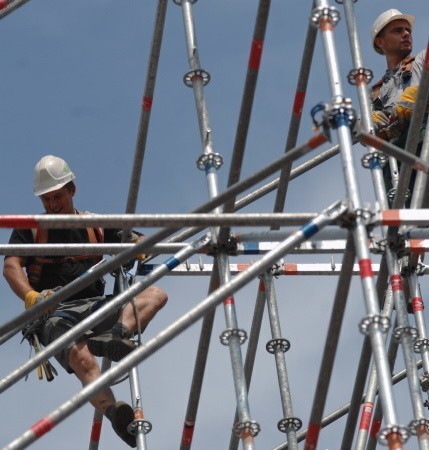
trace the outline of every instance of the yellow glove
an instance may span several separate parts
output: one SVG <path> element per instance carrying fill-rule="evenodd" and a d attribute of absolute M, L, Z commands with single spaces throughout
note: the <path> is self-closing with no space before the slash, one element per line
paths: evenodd
<path fill-rule="evenodd" d="M 25 297 L 25 308 L 28 309 L 43 301 L 50 296 L 54 294 L 54 292 L 58 290 L 61 287 L 57 287 L 53 289 L 47 289 L 40 292 L 34 290 L 28 291 Z M 44 312 L 48 313 L 52 312 L 55 308 L 49 308 Z"/>
<path fill-rule="evenodd" d="M 389 115 L 382 111 L 374 111 L 372 114 L 372 118 L 374 125 L 374 130 L 376 135 L 382 139 L 390 141 L 392 139 L 396 138 L 400 135 L 400 131 L 397 127 L 397 122 L 393 116 Z"/>
<path fill-rule="evenodd" d="M 131 240 L 131 242 L 135 244 L 144 240 L 144 235 L 137 235 L 136 233 L 132 233 Z M 136 256 L 136 259 L 139 261 L 143 261 L 150 258 L 153 255 L 145 254 L 140 254 Z"/>
<path fill-rule="evenodd" d="M 390 123 L 390 120 L 388 116 L 382 111 L 373 111 L 372 114 L 372 119 L 377 131 L 381 128 L 387 127 Z"/>
<path fill-rule="evenodd" d="M 414 107 L 417 95 L 418 86 L 408 86 L 403 92 L 396 103 L 394 107 L 394 114 L 400 122 L 403 121 L 410 121 L 412 112 Z"/>

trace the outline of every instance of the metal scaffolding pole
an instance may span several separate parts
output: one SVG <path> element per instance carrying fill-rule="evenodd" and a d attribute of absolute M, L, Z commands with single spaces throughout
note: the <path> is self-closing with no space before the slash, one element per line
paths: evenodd
<path fill-rule="evenodd" d="M 366 307 L 368 316 L 361 321 L 361 330 L 369 334 L 379 379 L 379 387 L 385 413 L 387 425 L 380 434 L 380 439 L 389 445 L 390 449 L 400 449 L 409 436 L 407 427 L 398 425 L 387 357 L 385 352 L 383 334 L 389 326 L 389 320 L 381 316 L 372 271 L 367 269 L 371 266 L 367 244 L 368 238 L 366 227 L 361 217 L 357 217 L 354 232 L 356 253 L 361 267 L 361 278 Z M 333 34 L 334 27 L 339 17 L 338 12 L 335 7 L 329 7 L 327 0 L 317 0 L 317 7 L 313 12 L 312 21 L 320 27 L 323 40 L 332 96 L 334 102 L 330 112 L 332 118 L 330 123 L 336 130 L 339 141 L 348 198 L 352 209 L 356 211 L 362 208 L 352 156 L 352 140 L 350 126 L 354 114 L 351 110 L 347 115 L 348 105 L 343 96 Z"/>
<path fill-rule="evenodd" d="M 353 237 L 350 233 L 347 243 L 346 250 L 344 254 L 341 272 L 337 285 L 337 290 L 332 308 L 330 324 L 329 325 L 317 384 L 313 402 L 305 445 L 305 450 L 313 450 L 317 448 L 318 438 L 322 424 L 323 415 L 336 353 L 339 338 L 351 281 L 353 265 L 356 256 L 354 250 Z"/>
<path fill-rule="evenodd" d="M 0 3 L 0 19 L 2 19 L 14 11 L 28 2 L 30 0 L 1 0 Z"/>

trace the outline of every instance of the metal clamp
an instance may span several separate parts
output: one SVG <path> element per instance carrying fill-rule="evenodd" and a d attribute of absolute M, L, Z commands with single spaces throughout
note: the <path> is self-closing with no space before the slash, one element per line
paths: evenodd
<path fill-rule="evenodd" d="M 343 0 L 337 0 L 335 1 L 339 4 L 343 4 Z M 358 2 L 356 1 L 358 0 L 354 0 L 354 3 Z"/>
<path fill-rule="evenodd" d="M 405 334 L 409 335 L 412 337 L 413 341 L 416 341 L 419 335 L 418 331 L 416 328 L 409 326 L 400 326 L 396 327 L 393 333 L 393 338 L 398 342 L 400 342 L 402 335 Z"/>
<path fill-rule="evenodd" d="M 245 422 L 241 422 L 234 425 L 233 430 L 234 434 L 239 437 L 241 437 L 243 431 L 248 430 L 253 437 L 257 436 L 260 431 L 260 427 L 258 423 L 254 421 L 247 421 Z"/>
<path fill-rule="evenodd" d="M 429 388 L 429 373 L 424 371 L 420 379 L 420 384 L 423 392 L 428 392 Z"/>
<path fill-rule="evenodd" d="M 422 350 L 426 350 L 429 349 L 429 339 L 425 338 L 421 339 L 418 339 L 414 344 L 414 349 L 415 353 L 422 353 Z"/>
<path fill-rule="evenodd" d="M 373 71 L 367 68 L 360 68 L 358 69 L 351 69 L 347 77 L 348 81 L 351 85 L 356 85 L 359 78 L 364 78 L 366 84 L 369 84 L 373 78 Z"/>
<path fill-rule="evenodd" d="M 223 159 L 221 155 L 217 153 L 210 153 L 206 154 L 202 154 L 198 159 L 196 163 L 199 170 L 205 171 L 213 167 L 217 170 L 221 167 L 223 163 Z"/>
<path fill-rule="evenodd" d="M 198 80 L 202 80 L 204 86 L 208 84 L 210 80 L 210 74 L 206 71 L 202 69 L 196 69 L 190 71 L 184 75 L 183 80 L 186 86 L 191 87 L 193 87 L 193 81 Z"/>
<path fill-rule="evenodd" d="M 370 315 L 363 318 L 360 323 L 359 327 L 362 334 L 368 335 L 371 331 L 372 328 L 380 328 L 383 333 L 387 332 L 390 327 L 390 318 L 380 315 Z"/>
<path fill-rule="evenodd" d="M 270 353 L 272 354 L 276 353 L 277 350 L 281 350 L 284 354 L 285 353 L 290 349 L 290 343 L 287 339 L 281 338 L 276 338 L 278 339 L 273 339 L 267 342 L 266 346 L 266 350 Z"/>
<path fill-rule="evenodd" d="M 388 160 L 387 156 L 383 153 L 378 151 L 373 151 L 365 154 L 361 159 L 362 166 L 367 169 L 370 169 L 383 168 L 386 164 Z"/>
<path fill-rule="evenodd" d="M 302 422 L 299 418 L 295 417 L 290 417 L 282 419 L 278 422 L 277 427 L 280 432 L 286 433 L 290 431 L 290 430 L 295 431 L 296 431 L 300 430 L 302 426 Z"/>
<path fill-rule="evenodd" d="M 422 419 L 418 419 L 414 420 L 409 423 L 409 427 L 411 434 L 416 435 L 421 430 L 418 430 L 418 428 L 425 427 L 427 433 L 429 430 L 429 419 L 423 418 Z"/>
<path fill-rule="evenodd" d="M 352 106 L 351 99 L 339 97 L 334 102 L 332 105 L 324 103 L 320 103 L 311 109 L 311 114 L 314 126 L 316 129 L 322 126 L 325 133 L 329 136 L 329 128 L 338 128 L 339 126 L 346 125 L 352 127 L 356 121 L 356 114 Z M 316 114 L 323 111 L 322 120 L 316 120 Z"/>
<path fill-rule="evenodd" d="M 378 436 L 378 440 L 381 444 L 386 445 L 388 445 L 388 436 L 391 434 L 400 434 L 402 439 L 402 443 L 404 443 L 408 440 L 410 436 L 410 432 L 408 427 L 407 426 L 399 425 L 393 425 L 385 427 L 382 431 L 381 429 Z"/>
<path fill-rule="evenodd" d="M 238 337 L 240 345 L 242 345 L 247 339 L 247 334 L 245 330 L 239 329 L 226 329 L 220 336 L 220 340 L 223 345 L 229 345 L 231 337 Z"/>
<path fill-rule="evenodd" d="M 336 7 L 331 6 L 327 7 L 321 6 L 313 9 L 310 19 L 313 26 L 319 26 L 321 20 L 330 20 L 331 24 L 335 26 L 339 20 L 340 15 Z"/>
<path fill-rule="evenodd" d="M 389 202 L 392 203 L 394 199 L 396 191 L 396 188 L 391 188 L 387 194 L 387 197 Z M 405 196 L 405 200 L 407 200 L 410 198 L 411 194 L 409 189 L 407 188 Z"/>

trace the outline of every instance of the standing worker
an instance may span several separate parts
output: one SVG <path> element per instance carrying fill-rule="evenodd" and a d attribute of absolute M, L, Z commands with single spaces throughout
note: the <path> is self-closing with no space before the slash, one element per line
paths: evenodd
<path fill-rule="evenodd" d="M 372 118 L 377 136 L 390 141 L 401 148 L 405 146 L 411 114 L 415 102 L 425 57 L 425 49 L 415 56 L 411 56 L 413 45 L 412 32 L 415 18 L 411 15 L 403 14 L 395 9 L 389 9 L 378 16 L 371 27 L 371 39 L 374 50 L 386 58 L 387 69 L 382 79 L 372 86 L 371 97 L 373 108 Z M 387 188 L 392 187 L 391 177 L 389 165 L 385 165 L 385 179 Z"/>
<path fill-rule="evenodd" d="M 140 326 L 143 330 L 155 315 L 167 303 L 167 295 L 160 287 L 150 286 L 134 298 L 136 316 L 131 302 L 113 312 L 91 330 L 59 352 L 55 357 L 66 371 L 75 374 L 84 386 L 97 379 L 102 372 L 95 356 L 105 357 L 113 361 L 118 361 L 135 349 L 135 342 L 130 339 Z M 24 302 L 26 310 L 41 302 L 57 290 L 75 280 L 99 261 L 101 257 L 81 255 L 77 256 L 31 257 L 5 256 L 3 274 L 14 293 Z M 37 163 L 34 173 L 34 192 L 41 200 L 46 214 L 81 214 L 75 209 L 73 199 L 76 191 L 75 176 L 65 161 L 58 157 L 49 155 L 44 157 Z M 112 296 L 104 296 L 104 280 L 100 279 L 58 304 L 57 310 L 46 312 L 36 333 L 42 345 L 47 346 L 108 301 Z M 13 229 L 9 244 L 52 243 L 73 244 L 104 242 L 114 243 L 121 241 L 118 230 L 108 229 L 89 228 L 85 229 L 53 229 L 49 230 Z M 110 388 L 106 388 L 91 398 L 91 403 L 111 421 L 114 431 L 131 447 L 136 447 L 136 437 L 128 432 L 127 427 L 135 419 L 132 407 L 124 402 L 115 400 L 114 394 Z"/>

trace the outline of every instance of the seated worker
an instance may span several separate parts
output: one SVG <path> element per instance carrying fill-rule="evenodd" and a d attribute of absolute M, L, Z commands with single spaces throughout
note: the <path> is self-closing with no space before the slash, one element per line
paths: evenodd
<path fill-rule="evenodd" d="M 70 344 L 55 356 L 67 372 L 74 373 L 84 386 L 98 378 L 102 372 L 95 356 L 105 357 L 116 362 L 135 349 L 135 343 L 130 338 L 138 327 L 132 304 L 128 303 L 125 307 L 117 309 L 89 332 Z M 14 293 L 25 302 L 25 308 L 30 308 L 52 294 L 56 288 L 72 282 L 98 262 L 102 258 L 91 256 L 61 257 L 33 257 L 5 256 L 3 274 Z M 41 200 L 46 214 L 80 214 L 75 208 L 73 200 L 76 191 L 75 176 L 65 161 L 58 157 L 49 155 L 42 158 L 35 167 L 34 176 L 34 192 Z M 100 279 L 60 303 L 56 310 L 45 314 L 46 318 L 37 332 L 40 342 L 46 346 L 69 330 L 109 300 L 109 296 L 104 296 L 104 280 Z M 54 229 L 48 230 L 14 229 L 10 239 L 10 244 L 51 243 L 121 242 L 118 230 L 108 229 L 103 230 L 93 228 L 77 229 Z M 115 432 L 131 447 L 136 447 L 136 437 L 127 432 L 127 427 L 134 419 L 133 409 L 127 403 L 115 400 L 114 394 L 110 388 L 106 388 L 91 398 L 91 404 L 109 419 Z M 150 286 L 135 297 L 134 301 L 141 329 L 144 329 L 156 314 L 167 302 L 167 295 L 160 287 Z"/>

